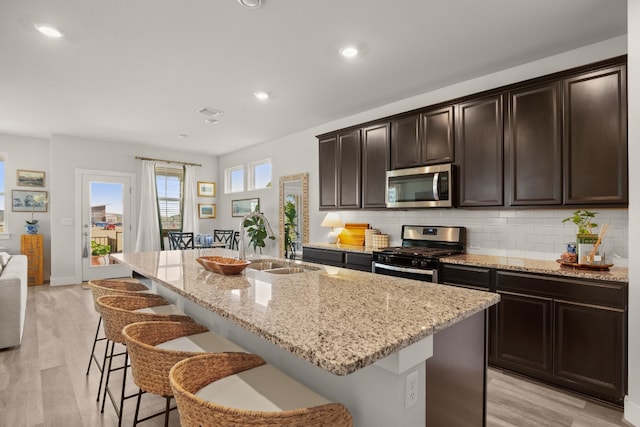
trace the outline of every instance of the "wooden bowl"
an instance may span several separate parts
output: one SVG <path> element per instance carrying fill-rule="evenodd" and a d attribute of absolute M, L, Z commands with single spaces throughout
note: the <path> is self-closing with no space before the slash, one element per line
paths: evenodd
<path fill-rule="evenodd" d="M 195 260 L 207 270 L 225 275 L 236 275 L 241 273 L 251 262 L 249 261 L 235 259 L 218 256 L 201 256 Z"/>

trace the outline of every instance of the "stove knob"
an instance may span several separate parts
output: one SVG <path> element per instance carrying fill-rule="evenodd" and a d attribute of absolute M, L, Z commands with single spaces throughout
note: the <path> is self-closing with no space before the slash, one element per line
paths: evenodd
<path fill-rule="evenodd" d="M 428 261 L 421 261 L 420 266 L 424 268 L 428 267 Z"/>
<path fill-rule="evenodd" d="M 417 267 L 419 265 L 419 261 L 415 259 L 413 259 L 412 261 L 411 259 L 411 264 L 413 267 Z"/>

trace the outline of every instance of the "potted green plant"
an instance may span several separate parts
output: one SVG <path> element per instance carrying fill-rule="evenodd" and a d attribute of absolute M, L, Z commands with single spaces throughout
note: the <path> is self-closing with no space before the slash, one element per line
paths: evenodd
<path fill-rule="evenodd" d="M 577 257 L 578 263 L 583 263 L 585 256 L 593 250 L 594 245 L 598 240 L 598 234 L 593 233 L 593 228 L 598 227 L 598 224 L 594 223 L 593 220 L 598 213 L 586 210 L 576 210 L 572 216 L 566 218 L 561 222 L 572 222 L 579 228 L 576 235 Z"/>
<path fill-rule="evenodd" d="M 104 245 L 97 242 L 93 240 L 91 242 L 91 254 L 93 258 L 97 264 L 108 264 L 107 256 L 111 253 L 111 249 L 110 245 Z"/>
<path fill-rule="evenodd" d="M 254 217 L 250 217 L 244 221 L 243 225 L 249 238 L 248 246 L 253 247 L 255 253 L 257 249 L 262 253 L 262 249 L 266 246 L 265 240 L 267 237 L 273 240 L 276 237 L 272 236 L 269 237 L 263 220 L 260 218 Z M 258 203 L 255 208 L 254 212 L 260 212 Z"/>

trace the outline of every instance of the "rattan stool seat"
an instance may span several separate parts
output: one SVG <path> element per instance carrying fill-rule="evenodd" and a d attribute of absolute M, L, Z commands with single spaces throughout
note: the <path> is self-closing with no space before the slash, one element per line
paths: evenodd
<path fill-rule="evenodd" d="M 333 403 L 269 365 L 260 357 L 254 354 L 236 353 L 224 353 L 195 356 L 178 362 L 170 371 L 170 382 L 176 399 L 182 427 L 192 427 L 209 425 L 238 426 L 316 426 L 347 427 L 352 426 L 352 417 L 343 404 Z"/>

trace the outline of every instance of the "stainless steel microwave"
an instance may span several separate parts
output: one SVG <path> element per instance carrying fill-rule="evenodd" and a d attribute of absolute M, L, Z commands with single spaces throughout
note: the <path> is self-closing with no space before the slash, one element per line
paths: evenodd
<path fill-rule="evenodd" d="M 391 208 L 411 208 L 434 207 L 452 207 L 453 164 L 442 164 L 429 166 L 389 171 L 387 172 L 386 187 L 386 207 Z"/>

